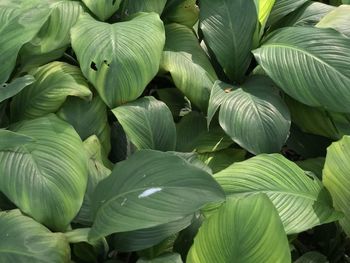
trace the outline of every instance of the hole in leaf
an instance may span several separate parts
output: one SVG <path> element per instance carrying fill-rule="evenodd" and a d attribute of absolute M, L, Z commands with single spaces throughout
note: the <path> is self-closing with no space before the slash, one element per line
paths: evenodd
<path fill-rule="evenodd" d="M 92 61 L 90 67 L 92 69 L 95 71 L 97 71 L 97 67 L 95 62 Z"/>
<path fill-rule="evenodd" d="M 107 60 L 102 61 L 109 67 L 110 65 Z"/>

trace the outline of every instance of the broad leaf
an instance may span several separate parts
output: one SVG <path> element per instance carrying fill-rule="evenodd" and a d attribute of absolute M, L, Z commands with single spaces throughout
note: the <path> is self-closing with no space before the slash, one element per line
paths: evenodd
<path fill-rule="evenodd" d="M 212 216 L 203 223 L 197 235 L 187 258 L 187 263 L 237 262 L 248 263 L 277 262 L 286 263 L 291 262 L 291 257 L 287 238 L 277 212 L 270 200 L 264 195 L 257 195 L 241 199 L 228 199 L 227 203 L 220 208 L 217 213 Z"/>
<path fill-rule="evenodd" d="M 212 85 L 217 78 L 216 74 L 207 56 L 199 44 L 197 38 L 191 29 L 179 24 L 170 24 L 166 26 L 166 42 L 161 63 L 161 69 L 170 72 L 176 86 L 191 102 L 202 110 L 206 110 Z"/>
<path fill-rule="evenodd" d="M 7 84 L 0 85 L 0 103 L 5 100 L 10 98 L 14 96 L 24 89 L 26 87 L 31 84 L 35 81 L 34 77 L 30 75 L 26 75 L 26 76 L 14 79 L 11 83 Z"/>
<path fill-rule="evenodd" d="M 249 195 L 257 193 L 266 193 L 269 197 L 277 209 L 285 228 L 287 234 L 299 233 L 318 225 L 323 224 L 337 220 L 342 216 L 333 210 L 330 196 L 317 177 L 307 174 L 295 164 L 278 154 L 273 154 L 269 155 L 263 154 L 245 161 L 236 163 L 215 175 L 216 180 L 220 183 L 228 197 L 235 197 Z"/>
<path fill-rule="evenodd" d="M 80 14 L 84 12 L 81 3 L 74 1 L 54 1 L 56 2 L 50 5 L 50 16 L 33 40 L 25 45 L 20 52 L 21 62 L 21 67 L 22 71 L 37 64 L 39 66 L 47 63 L 62 56 L 65 50 L 70 45 L 70 29 L 77 21 Z"/>
<path fill-rule="evenodd" d="M 79 68 L 63 62 L 52 62 L 30 72 L 36 80 L 35 82 L 14 97 L 11 103 L 11 116 L 13 120 L 33 119 L 47 114 L 56 112 L 64 102 L 68 96 L 78 96 L 86 99 L 90 99 L 92 95 L 87 83 L 80 71 Z"/>
<path fill-rule="evenodd" d="M 300 7 L 307 2 L 309 1 L 307 0 L 276 0 L 270 15 L 269 17 L 268 24 L 272 24 L 275 23 L 286 16 L 287 15 L 295 10 Z"/>
<path fill-rule="evenodd" d="M 35 139 L 31 137 L 21 134 L 13 132 L 8 130 L 0 129 L 0 151 L 5 150 L 6 150 L 30 143 L 34 141 L 35 141 Z"/>
<path fill-rule="evenodd" d="M 337 209 L 344 213 L 345 217 L 339 221 L 347 235 L 350 236 L 350 211 L 348 205 L 350 201 L 350 183 L 349 176 L 350 154 L 350 136 L 344 136 L 342 140 L 334 143 L 328 148 L 325 165 L 323 171 L 323 182 L 326 187 L 329 191 L 333 199 L 333 203 L 336 209 Z"/>
<path fill-rule="evenodd" d="M 15 4 L 0 6 L 0 60 L 2 64 L 0 68 L 0 83 L 6 82 L 9 78 L 11 73 L 15 66 L 18 54 L 22 46 L 33 39 L 47 19 L 50 14 L 47 3 L 37 3 L 35 7 L 27 6 L 26 7 L 16 6 Z"/>
<path fill-rule="evenodd" d="M 37 221 L 46 225 L 52 229 L 61 231 L 65 230 L 68 225 L 80 209 L 87 184 L 87 169 L 86 165 L 87 159 L 83 149 L 82 143 L 78 135 L 71 126 L 59 119 L 53 115 L 48 116 L 18 123 L 12 127 L 12 131 L 34 138 L 34 142 L 26 144 L 10 150 L 0 151 L 0 190 L 15 204 L 25 213 L 31 216 Z"/>
<path fill-rule="evenodd" d="M 118 10 L 122 0 L 82 0 L 87 7 L 101 20 L 103 21 L 109 18 L 110 17 Z"/>
<path fill-rule="evenodd" d="M 241 81 L 249 66 L 252 57 L 251 50 L 253 47 L 253 40 L 258 18 L 256 8 L 254 1 L 240 0 L 230 1 L 232 0 L 219 0 L 215 1 L 209 0 L 201 0 L 200 26 L 204 35 L 205 42 L 214 53 L 218 61 L 223 68 L 227 76 L 232 80 Z"/>
<path fill-rule="evenodd" d="M 170 151 L 175 149 L 176 141 L 176 130 L 172 115 L 168 107 L 162 102 L 157 100 L 153 97 L 145 97 L 135 101 L 118 107 L 112 110 L 113 113 L 121 124 L 128 137 L 138 149 L 150 149 L 166 151 Z"/>
<path fill-rule="evenodd" d="M 350 37 L 350 30 L 349 26 L 350 22 L 350 5 L 342 5 L 337 8 L 325 16 L 316 26 L 320 28 L 332 28 L 347 36 L 348 37 Z"/>
<path fill-rule="evenodd" d="M 162 13 L 164 8 L 167 1 L 165 0 L 146 0 L 148 1 L 140 0 L 135 0 L 131 1 L 126 1 L 126 5 L 124 8 L 128 14 L 132 14 L 140 12 L 154 12 L 160 14 Z"/>
<path fill-rule="evenodd" d="M 59 263 L 64 262 L 69 262 L 70 258 L 70 250 L 69 245 L 63 234 L 59 233 L 51 233 L 48 229 L 29 217 L 22 215 L 19 210 L 8 211 L 0 212 L 0 262 L 32 263 L 45 262 Z"/>
<path fill-rule="evenodd" d="M 350 62 L 350 40 L 339 33 L 331 29 L 327 29 L 300 27 L 292 27 L 279 30 L 267 39 L 261 47 L 253 52 L 258 62 L 269 76 L 288 94 L 299 101 L 310 106 L 322 106 L 329 110 L 339 112 L 350 112 L 350 104 L 346 103 L 350 100 L 350 91 L 348 87 L 350 84 L 350 71 L 348 66 Z"/>
<path fill-rule="evenodd" d="M 95 20 L 87 14 L 80 17 L 77 23 L 71 30 L 72 46 L 80 63 L 81 70 L 87 79 L 94 85 L 103 101 L 111 108 L 134 100 L 140 96 L 148 84 L 158 72 L 161 56 L 165 41 L 164 28 L 163 24 L 158 15 L 154 13 L 143 13 L 128 21 L 111 24 L 100 22 Z"/>
<path fill-rule="evenodd" d="M 80 136 L 83 141 L 92 135 L 96 135 L 98 137 L 106 152 L 109 153 L 111 147 L 110 142 L 110 128 L 108 123 L 107 114 L 107 110 L 106 106 L 101 99 L 97 95 L 90 101 L 86 101 L 79 98 L 69 97 L 65 102 L 57 114 L 61 118 L 72 125 L 77 132 Z"/>
<path fill-rule="evenodd" d="M 279 152 L 288 138 L 290 126 L 290 115 L 287 107 L 278 93 L 278 90 L 274 88 L 274 83 L 268 78 L 264 76 L 254 76 L 249 79 L 239 88 L 227 94 L 223 92 L 221 96 L 226 96 L 220 108 L 219 119 L 220 125 L 229 136 L 238 144 L 253 154 Z M 216 85 L 223 86 L 228 86 L 225 83 L 217 82 Z"/>
<path fill-rule="evenodd" d="M 196 4 L 196 0 L 168 0 L 164 11 L 163 16 L 164 21 L 168 22 L 169 23 L 177 23 L 183 25 L 184 25 L 190 28 L 194 26 L 198 20 L 199 16 L 199 9 L 197 5 Z"/>
<path fill-rule="evenodd" d="M 173 154 L 147 150 L 143 150 L 134 154 L 127 160 L 116 164 L 111 175 L 99 183 L 93 195 L 93 208 L 95 213 L 95 217 L 93 226 L 89 236 L 91 240 L 114 233 L 130 231 L 153 227 L 179 220 L 185 216 L 189 215 L 200 209 L 207 203 L 223 201 L 224 196 L 220 187 L 208 173 Z"/>
<path fill-rule="evenodd" d="M 145 249 L 156 245 L 167 238 L 175 234 L 189 226 L 191 223 L 194 215 L 190 215 L 183 218 L 179 220 L 168 223 L 154 227 L 135 231 L 131 232 L 127 232 L 117 233 L 114 237 L 114 247 L 119 251 L 127 252 L 130 251 L 137 251 Z"/>

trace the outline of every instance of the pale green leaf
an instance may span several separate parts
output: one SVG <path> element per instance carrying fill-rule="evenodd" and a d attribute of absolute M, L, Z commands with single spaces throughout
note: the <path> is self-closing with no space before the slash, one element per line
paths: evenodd
<path fill-rule="evenodd" d="M 86 99 L 90 99 L 92 95 L 87 83 L 80 71 L 78 67 L 62 62 L 52 62 L 30 72 L 36 80 L 35 82 L 23 90 L 12 99 L 11 106 L 11 116 L 13 120 L 33 119 L 47 114 L 56 112 L 64 102 L 68 96 L 78 96 Z"/>
<path fill-rule="evenodd" d="M 266 196 L 261 194 L 241 199 L 228 199 L 226 203 L 212 216 L 203 223 L 194 241 L 194 243 L 187 257 L 187 263 L 193 263 L 233 262 L 252 263 L 270 262 L 279 263 L 286 263 L 291 262 L 288 240 L 277 212 L 273 205 Z"/>
<path fill-rule="evenodd" d="M 345 136 L 339 141 L 334 143 L 328 148 L 327 153 L 325 164 L 323 171 L 323 182 L 326 187 L 330 193 L 333 199 L 333 203 L 336 209 L 337 209 L 344 213 L 345 217 L 339 221 L 344 230 L 347 235 L 350 236 L 350 212 L 349 208 L 350 196 L 350 181 L 349 177 L 350 153 L 350 136 Z"/>
<path fill-rule="evenodd" d="M 350 84 L 350 70 L 348 66 L 350 62 L 350 39 L 346 38 L 341 34 L 332 29 L 328 29 L 308 27 L 289 27 L 277 31 L 269 37 L 259 49 L 253 51 L 258 62 L 269 76 L 274 80 L 276 84 L 292 97 L 305 104 L 312 106 L 318 107 L 322 106 L 328 110 L 339 112 L 350 112 L 350 104 L 346 102 L 350 101 L 350 91 L 348 87 Z"/>
<path fill-rule="evenodd" d="M 245 161 L 236 163 L 215 175 L 216 180 L 220 183 L 228 197 L 244 196 L 259 193 L 266 193 L 269 197 L 277 209 L 284 226 L 287 234 L 299 233 L 318 225 L 334 221 L 340 219 L 341 215 L 333 209 L 330 196 L 318 178 L 306 173 L 294 163 L 290 161 L 278 154 L 273 154 L 269 155 L 263 154 Z"/>
<path fill-rule="evenodd" d="M 54 115 L 48 115 L 48 116 L 18 123 L 11 128 L 12 131 L 34 138 L 36 141 L 8 150 L 0 151 L 0 190 L 15 204 L 25 213 L 31 216 L 37 221 L 42 223 L 54 230 L 64 231 L 68 225 L 78 212 L 82 203 L 87 183 L 87 160 L 86 155 L 83 149 L 83 145 L 78 135 L 71 126 L 59 119 Z"/>
<path fill-rule="evenodd" d="M 48 229 L 29 217 L 22 215 L 19 210 L 8 211 L 0 212 L 0 262 L 33 263 L 56 263 L 69 262 L 70 258 L 70 250 L 69 245 L 63 234 L 59 233 L 51 233 Z"/>
<path fill-rule="evenodd" d="M 175 221 L 193 213 L 201 208 L 206 204 L 212 202 L 220 202 L 224 200 L 224 195 L 220 187 L 208 173 L 184 160 L 184 159 L 173 154 L 149 150 L 142 150 L 137 152 L 125 161 L 116 164 L 111 175 L 99 183 L 93 195 L 93 208 L 95 213 L 95 217 L 93 226 L 89 236 L 91 240 L 114 233 L 138 230 L 157 226 Z"/>
<path fill-rule="evenodd" d="M 324 17 L 322 19 L 316 26 L 320 28 L 332 28 L 347 36 L 348 37 L 350 37 L 350 26 L 349 28 L 350 20 L 350 5 L 341 5 L 334 10 L 329 13 Z"/>
<path fill-rule="evenodd" d="M 150 149 L 166 151 L 170 151 L 175 149 L 176 141 L 176 130 L 172 115 L 168 107 L 162 102 L 157 100 L 153 97 L 145 97 L 118 107 L 112 110 L 113 113 L 117 118 L 131 142 L 139 149 Z"/>
<path fill-rule="evenodd" d="M 256 7 L 254 1 L 240 0 L 230 1 L 232 0 L 219 0 L 215 1 L 209 0 L 201 0 L 200 27 L 204 35 L 204 39 L 206 43 L 215 55 L 217 60 L 223 68 L 226 74 L 231 80 L 240 81 L 242 80 L 249 66 L 252 57 L 251 50 L 253 47 L 253 40 L 258 18 Z"/>
<path fill-rule="evenodd" d="M 208 102 L 211 88 L 214 82 L 217 78 L 216 74 L 207 56 L 199 44 L 198 40 L 193 31 L 185 26 L 178 24 L 170 24 L 166 26 L 166 42 L 161 63 L 161 69 L 170 73 L 177 88 L 181 90 L 184 95 L 196 106 L 203 110 L 207 109 Z"/>
<path fill-rule="evenodd" d="M 152 13 L 142 13 L 128 21 L 111 24 L 100 22 L 95 20 L 87 14 L 80 17 L 77 23 L 71 30 L 72 46 L 80 63 L 81 70 L 87 79 L 94 85 L 103 101 L 111 108 L 134 100 L 140 96 L 148 84 L 158 72 L 162 51 L 164 46 L 165 38 L 163 22 L 160 19 L 158 14 Z"/>

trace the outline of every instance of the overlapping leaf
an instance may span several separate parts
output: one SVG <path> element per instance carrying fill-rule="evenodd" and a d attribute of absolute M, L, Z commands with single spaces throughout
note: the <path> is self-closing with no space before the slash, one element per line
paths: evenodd
<path fill-rule="evenodd" d="M 152 97 L 145 97 L 138 100 L 118 107 L 112 110 L 113 113 L 121 124 L 128 137 L 138 149 L 150 149 L 166 151 L 175 150 L 176 140 L 176 130 L 170 110 L 163 102 L 159 101 Z"/>
<path fill-rule="evenodd" d="M 90 99 L 92 95 L 87 83 L 80 71 L 78 67 L 62 62 L 52 62 L 30 72 L 36 80 L 34 83 L 22 91 L 14 97 L 11 103 L 11 116 L 13 120 L 33 119 L 47 114 L 56 112 L 64 102 L 68 96 L 78 96 L 86 99 Z"/>
<path fill-rule="evenodd" d="M 98 185 L 93 195 L 93 208 L 95 213 L 95 217 L 93 226 L 89 236 L 91 240 L 114 233 L 138 230 L 157 226 L 175 221 L 193 213 L 208 203 L 223 201 L 224 196 L 220 187 L 208 173 L 186 161 L 182 158 L 170 153 L 165 153 L 148 150 L 142 150 L 131 156 L 128 160 L 118 163 L 114 168 L 112 174 Z"/>
<path fill-rule="evenodd" d="M 230 199 L 212 216 L 203 223 L 197 235 L 187 258 L 188 263 L 236 262 L 252 263 L 269 262 L 277 262 L 284 263 L 291 262 L 291 258 L 288 241 L 278 214 L 275 208 L 269 199 L 264 195 L 256 195 L 241 199 Z"/>
<path fill-rule="evenodd" d="M 339 219 L 342 216 L 333 209 L 330 196 L 317 177 L 307 174 L 295 164 L 278 154 L 273 154 L 269 155 L 260 155 L 243 162 L 236 163 L 215 175 L 216 180 L 220 183 L 228 197 L 233 197 L 244 196 L 259 193 L 266 193 L 269 197 L 277 209 L 285 228 L 286 234 L 298 233 L 306 230 L 318 225 L 334 221 Z"/>
<path fill-rule="evenodd" d="M 326 29 L 307 27 L 292 27 L 281 29 L 268 38 L 260 48 L 253 52 L 258 62 L 269 76 L 288 94 L 299 101 L 310 106 L 322 106 L 329 110 L 339 112 L 350 112 L 350 104 L 346 103 L 350 100 L 350 91 L 348 87 L 350 83 L 350 71 L 348 66 L 350 62 L 349 51 L 350 53 L 350 39 L 332 29 Z"/>
<path fill-rule="evenodd" d="M 95 20 L 87 14 L 81 16 L 77 23 L 71 30 L 72 44 L 74 50 L 80 63 L 81 70 L 87 79 L 94 85 L 103 101 L 111 108 L 113 108 L 121 104 L 134 100 L 140 96 L 147 85 L 157 73 L 165 40 L 163 23 L 160 19 L 158 14 L 152 13 L 143 13 L 128 21 L 111 24 L 100 22 Z"/>
<path fill-rule="evenodd" d="M 12 127 L 12 131 L 35 139 L 35 141 L 9 150 L 4 150 L 0 151 L 0 190 L 15 204 L 25 213 L 54 230 L 64 231 L 79 210 L 82 203 L 87 183 L 87 169 L 86 165 L 87 159 L 83 149 L 82 143 L 78 135 L 71 126 L 59 119 L 53 115 L 49 116 L 21 122 Z"/>
<path fill-rule="evenodd" d="M 0 103 L 5 100 L 10 98 L 16 95 L 17 94 L 26 87 L 31 84 L 35 81 L 34 77 L 30 75 L 27 75 L 22 77 L 14 79 L 11 83 L 7 84 L 0 85 Z"/>
<path fill-rule="evenodd" d="M 196 4 L 196 0 L 169 0 L 166 5 L 163 16 L 163 18 L 166 22 L 171 23 L 177 23 L 183 25 L 184 25 L 190 28 L 193 27 L 198 20 L 199 16 L 199 9 L 197 5 Z"/>
<path fill-rule="evenodd" d="M 350 5 L 342 5 L 337 8 L 328 14 L 324 17 L 322 19 L 316 26 L 320 28 L 333 28 L 348 37 L 350 37 L 350 29 L 348 25 L 350 24 Z"/>
<path fill-rule="evenodd" d="M 118 10 L 122 0 L 82 0 L 87 7 L 101 20 L 103 21 L 109 18 L 110 17 Z"/>
<path fill-rule="evenodd" d="M 69 245 L 63 234 L 59 233 L 51 233 L 48 229 L 29 217 L 22 215 L 19 210 L 8 211 L 0 212 L 0 262 L 32 263 L 45 262 L 60 263 L 65 262 L 69 262 L 70 258 L 70 250 Z"/>
<path fill-rule="evenodd" d="M 295 10 L 300 7 L 307 2 L 309 1 L 307 0 L 276 0 L 270 15 L 268 22 L 270 24 L 272 24 L 278 21 L 282 18 L 284 17 Z"/>

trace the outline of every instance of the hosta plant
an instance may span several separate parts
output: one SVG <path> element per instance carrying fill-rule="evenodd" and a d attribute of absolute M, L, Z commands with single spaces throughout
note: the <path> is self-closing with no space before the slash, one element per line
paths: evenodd
<path fill-rule="evenodd" d="M 229 263 L 350 262 L 350 2 L 346 0 L 322 1 L 295 0 L 56 0 L 0 0 L 0 263 L 42 262 L 113 263 L 151 262 L 158 263 Z"/>

